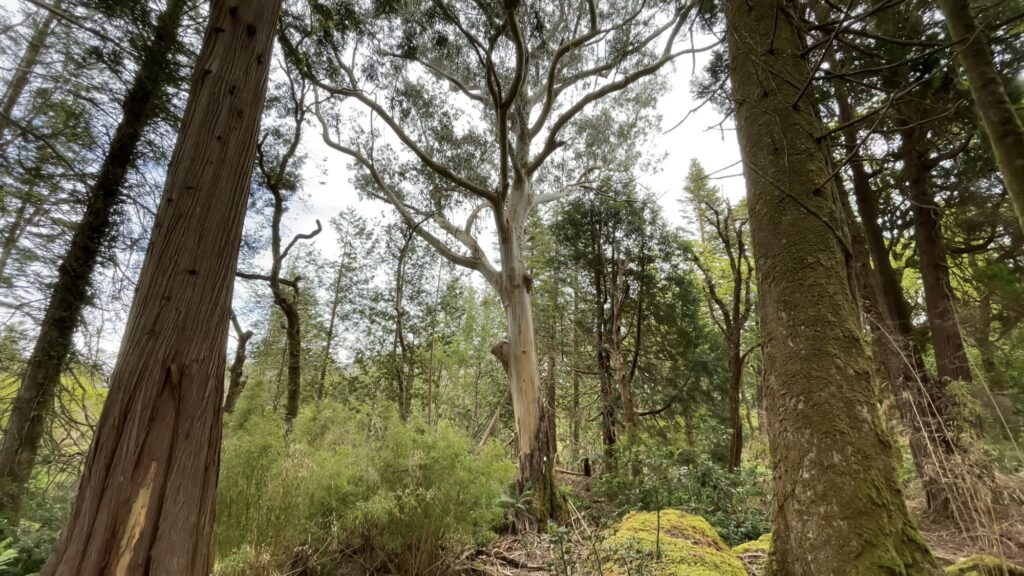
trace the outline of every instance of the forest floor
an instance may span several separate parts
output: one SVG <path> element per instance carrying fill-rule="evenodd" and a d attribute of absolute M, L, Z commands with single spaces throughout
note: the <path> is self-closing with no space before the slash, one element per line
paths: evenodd
<path fill-rule="evenodd" d="M 908 495 L 908 505 L 918 518 L 921 531 L 939 562 L 945 566 L 972 555 L 981 553 L 993 555 L 1024 566 L 1024 472 L 1013 476 L 999 476 L 998 489 L 1005 496 L 1003 504 L 993 507 L 993 515 L 979 526 L 968 529 L 949 519 L 940 520 L 922 514 L 924 506 L 923 496 L 912 485 Z M 578 567 L 593 566 L 593 548 L 599 537 L 599 529 L 587 515 L 581 514 L 576 506 L 571 506 L 569 525 L 557 539 L 541 534 L 504 535 L 488 547 L 465 559 L 465 573 L 495 576 L 517 576 L 560 575 L 566 573 L 565 566 L 569 564 L 571 574 L 590 573 Z M 587 478 L 561 475 L 560 481 L 569 486 L 572 497 L 577 502 L 585 501 L 591 516 L 596 510 L 599 516 L 604 514 L 601 501 L 594 501 Z M 752 576 L 757 574 L 749 567 Z"/>
<path fill-rule="evenodd" d="M 1024 471 L 1013 476 L 1003 475 L 997 476 L 997 490 L 1002 496 L 1002 501 L 992 505 L 990 517 L 966 526 L 951 519 L 938 519 L 922 513 L 924 506 L 923 495 L 912 490 L 908 504 L 912 512 L 918 516 L 921 531 L 936 557 L 944 564 L 949 564 L 972 554 L 983 553 L 992 555 L 1020 565 L 1024 565 Z"/>

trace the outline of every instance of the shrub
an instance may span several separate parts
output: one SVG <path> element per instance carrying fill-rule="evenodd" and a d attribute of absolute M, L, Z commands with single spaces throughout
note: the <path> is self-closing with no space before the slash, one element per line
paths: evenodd
<path fill-rule="evenodd" d="M 707 519 L 729 545 L 736 545 L 757 538 L 770 530 L 769 489 L 768 471 L 762 466 L 747 464 L 731 473 L 705 455 L 685 448 L 672 448 L 673 442 L 641 436 L 638 440 L 620 442 L 616 447 L 617 466 L 597 480 L 596 489 L 621 513 L 634 510 L 650 511 L 667 508 L 679 508 Z"/>
<path fill-rule="evenodd" d="M 499 502 L 513 477 L 514 468 L 498 446 L 491 446 L 478 455 L 471 454 L 472 443 L 444 422 L 433 428 L 419 421 L 403 423 L 392 415 L 377 417 L 353 413 L 329 402 L 301 416 L 289 442 L 285 442 L 278 416 L 250 415 L 236 427 L 229 424 L 224 444 L 216 535 L 220 574 L 271 574 L 286 570 L 320 571 L 348 561 L 391 573 L 437 574 L 445 572 L 446 562 L 470 546 L 481 545 L 493 537 L 493 528 L 503 520 Z"/>

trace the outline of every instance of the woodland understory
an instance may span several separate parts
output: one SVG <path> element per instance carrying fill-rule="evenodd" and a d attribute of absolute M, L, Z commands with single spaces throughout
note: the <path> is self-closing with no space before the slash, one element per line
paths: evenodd
<path fill-rule="evenodd" d="M 1024 0 L 3 0 L 0 14 L 0 575 L 483 575 L 633 576 L 1022 576 L 1024 561 Z"/>

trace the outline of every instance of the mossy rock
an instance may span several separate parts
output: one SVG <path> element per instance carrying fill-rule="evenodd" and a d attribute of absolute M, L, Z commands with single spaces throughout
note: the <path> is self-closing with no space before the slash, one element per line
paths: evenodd
<path fill-rule="evenodd" d="M 772 538 L 771 532 L 763 535 L 756 540 L 741 544 L 733 548 L 732 551 L 741 561 L 747 570 L 749 574 L 757 576 L 764 573 Z"/>
<path fill-rule="evenodd" d="M 604 573 L 608 576 L 625 576 L 629 574 L 641 573 L 650 576 L 748 576 L 744 566 L 730 550 L 715 530 L 704 518 L 675 510 L 661 510 L 660 521 L 660 558 L 655 559 L 656 542 L 658 538 L 658 520 L 656 512 L 638 512 L 627 515 L 613 534 L 604 540 L 603 547 L 606 564 Z"/>
<path fill-rule="evenodd" d="M 1024 567 L 1012 564 L 993 556 L 985 555 L 973 555 L 944 569 L 947 576 L 1024 576 Z"/>
<path fill-rule="evenodd" d="M 738 545 L 732 549 L 732 552 L 737 555 L 741 555 L 754 552 L 766 554 L 768 553 L 771 543 L 772 533 L 767 533 L 755 540 Z"/>

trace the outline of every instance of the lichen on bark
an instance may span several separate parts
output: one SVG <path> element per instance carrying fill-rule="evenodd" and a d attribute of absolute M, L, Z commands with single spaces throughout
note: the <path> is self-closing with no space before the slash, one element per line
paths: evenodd
<path fill-rule="evenodd" d="M 769 438 L 772 454 L 774 510 L 770 573 L 788 576 L 881 574 L 909 576 L 940 573 L 907 510 L 897 478 L 895 446 L 881 419 L 870 359 L 861 327 L 853 277 L 851 245 L 827 152 L 817 136 L 824 132 L 811 97 L 810 74 L 793 9 L 768 0 L 726 3 L 727 35 L 738 134 L 746 175 L 752 238 L 758 279 L 765 363 L 768 374 L 765 393 Z"/>

